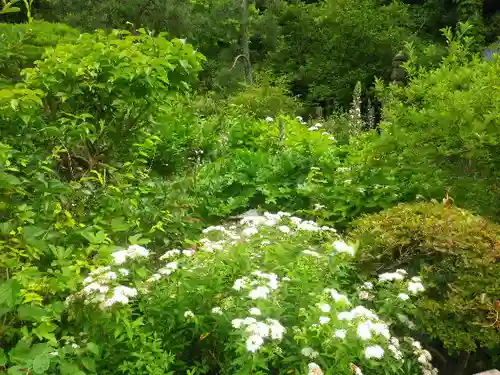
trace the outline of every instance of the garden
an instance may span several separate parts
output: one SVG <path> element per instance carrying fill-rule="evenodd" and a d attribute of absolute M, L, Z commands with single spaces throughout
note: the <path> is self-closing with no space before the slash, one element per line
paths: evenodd
<path fill-rule="evenodd" d="M 11 375 L 165 375 L 169 374 L 246 375 L 468 375 L 500 367 L 500 60 L 495 52 L 484 58 L 483 49 L 500 30 L 489 1 L 478 1 L 485 13 L 477 13 L 471 5 L 449 5 L 436 1 L 419 3 L 366 0 L 358 1 L 199 1 L 93 2 L 6 0 L 0 4 L 0 294 L 0 373 Z M 405 53 L 404 81 L 390 76 L 395 53 Z"/>

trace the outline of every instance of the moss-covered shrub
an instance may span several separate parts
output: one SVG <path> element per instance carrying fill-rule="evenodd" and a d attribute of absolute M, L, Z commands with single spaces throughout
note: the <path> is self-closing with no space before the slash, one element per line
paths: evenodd
<path fill-rule="evenodd" d="M 417 304 L 419 312 L 415 318 L 421 323 L 421 327 L 432 337 L 441 340 L 449 350 L 473 351 L 478 347 L 492 348 L 500 343 L 500 323 L 498 317 L 500 307 L 500 226 L 464 210 L 439 204 L 425 203 L 398 206 L 374 215 L 366 216 L 354 223 L 354 228 L 350 233 L 350 237 L 360 241 L 359 261 L 362 266 L 372 271 L 384 269 L 388 270 L 407 266 L 409 270 L 418 271 L 428 286 L 424 297 Z"/>

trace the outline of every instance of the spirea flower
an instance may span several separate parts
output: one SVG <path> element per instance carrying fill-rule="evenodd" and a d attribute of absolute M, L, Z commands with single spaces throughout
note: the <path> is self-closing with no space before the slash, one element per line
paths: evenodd
<path fill-rule="evenodd" d="M 381 346 L 377 345 L 375 346 L 370 346 L 366 347 L 364 353 L 366 358 L 369 359 L 373 358 L 377 359 L 381 359 L 382 358 L 384 354 L 384 350 Z"/>

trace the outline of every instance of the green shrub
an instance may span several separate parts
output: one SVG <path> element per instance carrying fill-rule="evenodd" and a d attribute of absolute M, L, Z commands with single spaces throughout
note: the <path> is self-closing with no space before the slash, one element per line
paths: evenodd
<path fill-rule="evenodd" d="M 35 67 L 23 70 L 27 88 L 40 90 L 45 92 L 43 117 L 44 121 L 39 136 L 39 141 L 54 142 L 67 150 L 73 161 L 79 160 L 79 165 L 72 165 L 72 170 L 82 166 L 86 170 L 92 169 L 99 163 L 108 161 L 112 153 L 116 156 L 131 149 L 134 142 L 141 141 L 141 131 L 150 129 L 160 111 L 159 106 L 168 98 L 186 90 L 201 68 L 202 56 L 189 45 L 180 40 L 167 41 L 161 34 L 155 38 L 143 31 L 136 37 L 125 31 L 115 31 L 109 34 L 101 31 L 94 34 L 82 34 L 76 43 L 60 45 L 46 51 L 42 59 Z"/>
<path fill-rule="evenodd" d="M 80 35 L 79 31 L 63 24 L 52 23 L 41 21 L 35 21 L 28 24 L 10 24 L 0 23 L 0 85 L 2 80 L 6 82 L 11 81 L 19 81 L 21 77 L 20 73 L 22 69 L 33 66 L 36 60 L 40 60 L 46 48 L 54 47 L 58 44 L 69 43 L 74 42 Z"/>
<path fill-rule="evenodd" d="M 233 108 L 240 113 L 251 114 L 257 118 L 274 117 L 281 115 L 292 115 L 300 113 L 300 104 L 298 100 L 291 95 L 284 82 L 269 77 L 269 74 L 261 74 L 257 76 L 256 84 L 244 86 L 243 90 L 229 97 L 227 101 L 229 108 Z"/>
<path fill-rule="evenodd" d="M 500 269 L 500 226 L 464 210 L 439 204 L 425 203 L 419 203 L 408 205 L 400 205 L 377 214 L 363 217 L 354 223 L 354 228 L 349 234 L 350 238 L 359 242 L 358 262 L 371 271 L 390 270 L 401 267 L 408 268 L 411 272 L 420 273 L 427 286 L 425 297 L 417 302 L 418 309 L 415 317 L 425 331 L 432 337 L 441 340 L 448 349 L 453 350 L 474 351 L 478 346 L 487 348 L 498 347 L 500 340 L 498 319 L 500 287 L 498 280 Z"/>
<path fill-rule="evenodd" d="M 259 205 L 271 209 L 283 208 L 291 211 L 310 208 L 310 197 L 302 197 L 296 193 L 307 179 L 312 167 L 315 167 L 321 158 L 327 158 L 331 150 L 335 148 L 335 143 L 328 134 L 324 134 L 318 126 L 308 127 L 296 119 L 281 117 L 277 119 L 256 120 L 248 116 L 238 115 L 227 119 L 227 134 L 220 134 L 225 140 L 217 160 L 212 163 L 203 164 L 198 171 L 192 193 L 204 199 L 203 209 L 207 214 L 221 217 Z"/>
<path fill-rule="evenodd" d="M 500 213 L 498 196 L 500 159 L 497 151 L 499 145 L 500 59 L 485 61 L 478 56 L 471 56 L 468 49 L 469 40 L 465 35 L 467 27 L 462 25 L 459 36 L 453 37 L 448 31 L 449 47 L 448 54 L 441 65 L 434 69 L 417 69 L 411 63 L 407 66 L 412 78 L 406 87 L 389 86 L 384 93 L 383 121 L 381 125 L 381 136 L 370 138 L 359 151 L 354 153 L 352 163 L 360 165 L 360 176 L 367 182 L 393 186 L 400 195 L 400 201 L 412 199 L 418 194 L 428 197 L 442 197 L 448 188 L 458 205 L 489 217 L 497 217 Z"/>

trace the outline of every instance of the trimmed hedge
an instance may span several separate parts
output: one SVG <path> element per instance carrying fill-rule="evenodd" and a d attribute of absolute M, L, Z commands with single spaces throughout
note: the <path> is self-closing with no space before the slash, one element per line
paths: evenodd
<path fill-rule="evenodd" d="M 492 348 L 500 344 L 500 322 L 498 318 L 500 308 L 500 226 L 465 210 L 432 203 L 419 203 L 417 204 L 403 204 L 377 214 L 366 216 L 356 221 L 349 235 L 360 243 L 358 259 L 361 266 L 370 271 L 390 270 L 405 267 L 412 271 L 420 273 L 428 287 L 424 297 L 417 302 L 418 314 L 415 318 L 428 335 L 443 342 L 444 346 L 451 351 L 474 351 L 477 347 Z"/>

